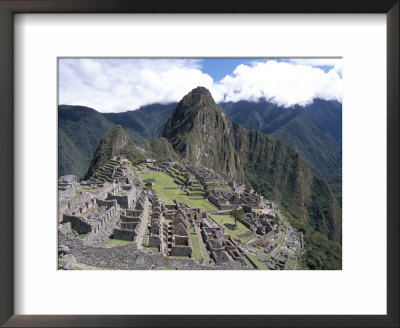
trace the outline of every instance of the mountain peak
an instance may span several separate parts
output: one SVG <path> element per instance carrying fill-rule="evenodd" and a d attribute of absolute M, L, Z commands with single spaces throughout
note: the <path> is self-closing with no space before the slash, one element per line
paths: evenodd
<path fill-rule="evenodd" d="M 105 135 L 101 139 L 90 164 L 88 171 L 85 177 L 86 180 L 90 178 L 94 175 L 96 171 L 100 169 L 114 156 L 122 154 L 127 156 L 131 161 L 136 159 L 141 160 L 141 155 L 136 148 L 136 146 L 129 136 L 127 132 L 123 129 L 121 125 L 115 125 L 107 131 Z"/>
<path fill-rule="evenodd" d="M 216 106 L 215 102 L 210 92 L 207 88 L 200 86 L 192 90 L 187 94 L 183 97 L 180 103 L 181 107 L 190 107 L 194 109 L 200 110 L 208 106 Z"/>
<path fill-rule="evenodd" d="M 190 91 L 184 98 L 188 97 L 192 98 L 196 98 L 207 97 L 212 98 L 212 96 L 209 90 L 206 88 L 202 86 L 198 86 Z"/>
<path fill-rule="evenodd" d="M 160 135 L 160 136 L 168 139 L 174 147 L 175 142 L 179 142 L 180 136 L 185 135 L 190 132 L 201 134 L 206 134 L 216 127 L 214 120 L 221 122 L 224 121 L 224 115 L 220 107 L 215 102 L 209 90 L 203 87 L 197 87 L 184 96 L 181 101 L 177 105 L 168 121 L 166 123 Z"/>

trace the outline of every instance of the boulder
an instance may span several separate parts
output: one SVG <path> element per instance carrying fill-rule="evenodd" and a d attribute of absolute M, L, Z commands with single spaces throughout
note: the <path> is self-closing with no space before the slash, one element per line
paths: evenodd
<path fill-rule="evenodd" d="M 70 250 L 68 246 L 64 245 L 59 245 L 58 248 L 58 254 L 61 255 L 65 255 L 70 253 Z"/>
<path fill-rule="evenodd" d="M 60 183 L 67 183 L 65 184 L 77 183 L 77 177 L 74 175 L 63 175 L 65 176 L 61 176 L 58 181 Z"/>
<path fill-rule="evenodd" d="M 76 262 L 77 262 L 75 257 L 71 254 L 67 254 L 59 259 L 59 269 L 67 270 L 71 270 L 75 268 Z"/>

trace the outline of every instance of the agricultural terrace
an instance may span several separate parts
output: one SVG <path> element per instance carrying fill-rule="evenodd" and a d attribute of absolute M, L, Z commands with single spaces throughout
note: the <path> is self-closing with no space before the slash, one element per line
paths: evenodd
<path fill-rule="evenodd" d="M 168 204 L 174 204 L 173 200 L 175 199 L 179 202 L 184 203 L 194 208 L 200 208 L 204 210 L 216 210 L 216 208 L 205 199 L 202 197 L 189 197 L 186 192 L 182 191 L 180 188 L 180 186 L 175 183 L 173 178 L 162 172 L 157 172 L 153 171 L 146 173 L 137 171 L 138 176 L 143 179 L 144 183 L 148 182 L 152 182 L 152 190 L 156 193 L 158 197 Z"/>
<path fill-rule="evenodd" d="M 233 217 L 230 215 L 224 215 L 210 214 L 210 215 L 213 219 L 215 221 L 222 227 L 223 227 L 224 231 L 232 237 L 232 239 L 237 240 L 244 244 L 251 238 L 254 236 L 254 233 L 241 223 L 237 220 L 235 229 L 230 229 L 227 225 L 231 226 L 231 227 L 235 225 L 235 221 Z"/>
<path fill-rule="evenodd" d="M 269 270 L 269 268 L 265 264 L 260 261 L 259 257 L 246 251 L 246 255 L 255 263 L 259 270 Z"/>

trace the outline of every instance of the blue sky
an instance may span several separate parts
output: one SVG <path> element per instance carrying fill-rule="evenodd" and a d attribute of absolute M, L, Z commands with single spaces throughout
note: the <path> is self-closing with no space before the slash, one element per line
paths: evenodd
<path fill-rule="evenodd" d="M 241 64 L 245 64 L 249 65 L 253 62 L 262 60 L 263 59 L 253 58 L 249 59 L 243 58 L 228 58 L 223 60 L 216 58 L 201 59 L 201 64 L 203 71 L 213 77 L 214 81 L 219 81 L 227 75 L 232 73 L 236 67 Z"/>
<path fill-rule="evenodd" d="M 342 60 L 330 58 L 184 58 L 141 59 L 137 58 L 60 58 L 59 63 L 59 103 L 88 106 L 102 112 L 118 112 L 137 109 L 141 106 L 153 103 L 167 103 L 179 101 L 184 95 L 197 86 L 203 86 L 209 89 L 216 102 L 227 101 L 258 101 L 261 97 L 282 106 L 307 105 L 317 98 L 342 101 Z"/>
<path fill-rule="evenodd" d="M 267 58 L 227 58 L 223 60 L 216 58 L 206 58 L 201 60 L 201 64 L 203 71 L 213 77 L 214 81 L 219 81 L 227 75 L 232 73 L 236 67 L 242 64 L 249 65 L 255 62 L 264 62 Z M 316 65 L 315 67 L 321 68 L 324 72 L 328 72 L 332 69 L 334 65 Z M 290 62 L 290 59 L 274 58 L 278 62 Z"/>

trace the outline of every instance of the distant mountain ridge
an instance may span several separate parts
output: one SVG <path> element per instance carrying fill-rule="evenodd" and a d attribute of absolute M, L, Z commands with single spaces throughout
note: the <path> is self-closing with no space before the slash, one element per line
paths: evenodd
<path fill-rule="evenodd" d="M 313 103 L 304 107 L 298 106 L 291 108 L 280 107 L 270 102 L 263 100 L 256 102 L 240 101 L 236 103 L 222 103 L 221 106 L 232 121 L 240 123 L 244 128 L 260 131 L 266 134 L 283 140 L 288 144 L 297 149 L 313 172 L 315 174 L 328 181 L 336 196 L 341 202 L 341 179 L 342 157 L 342 107 L 340 103 L 336 101 L 329 101 L 318 99 L 314 99 Z"/>
<path fill-rule="evenodd" d="M 280 107 L 270 102 L 263 100 L 256 102 L 241 101 L 236 103 L 223 103 L 219 104 L 231 120 L 239 123 L 246 128 L 260 131 L 284 141 L 298 150 L 314 174 L 326 179 L 335 196 L 341 201 L 342 132 L 342 105 L 336 101 L 327 101 L 316 98 L 313 103 L 304 107 L 298 106 L 291 108 Z M 145 140 L 149 140 L 158 135 L 161 131 L 165 123 L 178 103 L 164 104 L 154 104 L 142 107 L 137 110 L 119 113 L 100 113 L 88 107 L 63 105 L 59 105 L 59 159 L 58 163 L 59 175 L 74 174 L 82 178 L 85 174 L 91 159 L 101 138 L 108 129 L 115 125 L 121 125 L 136 144 L 140 144 Z M 171 158 L 170 152 L 166 158 Z"/>
<path fill-rule="evenodd" d="M 316 99 L 312 104 L 304 107 L 298 106 L 291 108 L 279 107 L 272 103 L 262 100 L 256 103 L 252 102 L 242 101 L 235 103 L 228 103 L 220 104 L 232 121 L 237 122 L 246 128 L 256 130 L 283 140 L 297 149 L 298 149 L 309 165 L 320 177 L 326 178 L 334 174 L 339 166 L 341 168 L 341 151 L 342 119 L 341 104 L 336 101 L 327 101 Z"/>

